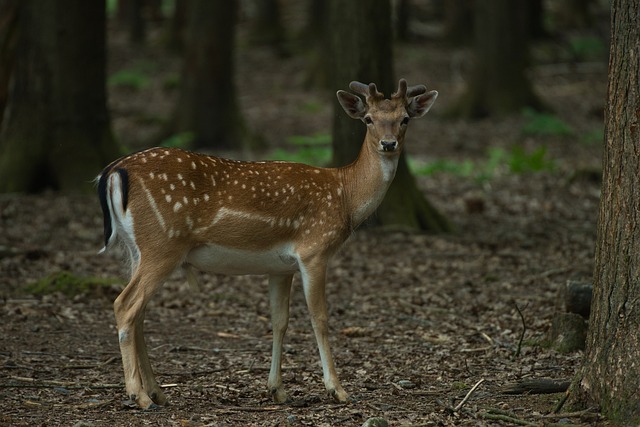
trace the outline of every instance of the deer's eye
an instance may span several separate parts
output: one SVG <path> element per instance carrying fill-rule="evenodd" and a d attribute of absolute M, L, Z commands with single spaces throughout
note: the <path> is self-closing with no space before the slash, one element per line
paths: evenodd
<path fill-rule="evenodd" d="M 409 122 L 410 119 L 407 115 L 406 118 L 405 116 L 401 122 L 401 125 L 406 126 Z"/>
<path fill-rule="evenodd" d="M 371 117 L 369 116 L 365 116 L 364 120 L 367 125 L 373 124 L 373 121 Z"/>

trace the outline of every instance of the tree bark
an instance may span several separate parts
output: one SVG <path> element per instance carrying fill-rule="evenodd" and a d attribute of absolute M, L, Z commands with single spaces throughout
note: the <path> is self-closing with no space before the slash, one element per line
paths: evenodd
<path fill-rule="evenodd" d="M 475 34 L 476 38 L 475 55 L 475 65 L 465 92 L 449 111 L 449 115 L 471 118 L 519 113 L 523 107 L 531 107 L 535 109 L 543 109 L 543 105 L 533 90 L 532 85 L 526 75 L 526 68 L 528 64 L 528 39 L 529 33 L 526 12 L 528 8 L 528 0 L 487 0 L 475 2 Z"/>
<path fill-rule="evenodd" d="M 605 415 L 625 425 L 638 425 L 640 418 L 639 392 L 640 388 L 640 279 L 640 188 L 638 181 L 640 170 L 640 29 L 637 22 L 640 15 L 640 0 L 613 0 L 612 5 L 612 32 L 609 69 L 609 84 L 605 123 L 605 143 L 603 161 L 603 177 L 595 256 L 593 300 L 584 364 L 572 388 L 576 402 L 599 406 Z"/>
<path fill-rule="evenodd" d="M 60 190 L 89 190 L 93 188 L 92 179 L 103 166 L 119 154 L 112 136 L 106 102 L 105 72 L 106 64 L 106 14 L 104 1 L 60 0 L 53 2 L 42 2 L 35 0 L 25 0 L 20 3 L 18 15 L 20 31 L 17 43 L 15 71 L 10 90 L 8 106 L 0 136 L 0 192 L 31 192 L 49 188 Z"/>
<path fill-rule="evenodd" d="M 239 110 L 235 86 L 234 46 L 237 15 L 237 0 L 226 1 L 192 0 L 187 7 L 187 33 L 179 99 L 174 116 L 174 132 L 189 132 L 193 135 L 191 148 L 204 148 L 229 149 L 242 147 L 248 135 Z"/>
<path fill-rule="evenodd" d="M 331 50 L 332 62 L 331 79 L 333 92 L 342 89 L 347 89 L 350 81 L 357 80 L 366 83 L 375 82 L 379 90 L 389 97 L 397 86 L 392 66 L 393 62 L 391 16 L 391 6 L 389 0 L 351 0 L 347 2 L 332 0 L 329 3 L 329 19 L 331 31 Z M 444 217 L 434 209 L 417 187 L 415 180 L 409 171 L 404 152 L 400 158 L 396 176 L 377 212 L 367 223 L 381 225 L 433 231 L 449 231 L 451 227 Z M 357 158 L 366 130 L 362 122 L 348 118 L 335 99 L 333 127 L 333 165 L 338 166 L 349 164 Z"/>

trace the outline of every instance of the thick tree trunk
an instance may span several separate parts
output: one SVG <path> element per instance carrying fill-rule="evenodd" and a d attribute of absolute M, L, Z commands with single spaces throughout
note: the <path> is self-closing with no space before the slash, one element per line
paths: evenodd
<path fill-rule="evenodd" d="M 187 6 L 187 34 L 179 100 L 175 114 L 174 131 L 193 133 L 192 148 L 199 148 L 203 147 L 228 149 L 241 147 L 247 140 L 247 133 L 238 107 L 234 76 L 234 45 L 237 16 L 237 0 L 226 1 L 192 0 Z"/>
<path fill-rule="evenodd" d="M 466 91 L 448 113 L 457 116 L 473 118 L 486 116 L 519 113 L 523 107 L 543 108 L 542 103 L 536 95 L 530 82 L 525 73 L 528 62 L 528 22 L 526 14 L 528 7 L 528 0 L 488 0 L 475 2 L 475 32 L 476 36 L 475 65 Z"/>
<path fill-rule="evenodd" d="M 612 4 L 612 31 L 608 97 L 605 122 L 606 130 L 603 164 L 603 182 L 598 225 L 592 309 L 584 365 L 573 387 L 576 400 L 586 404 L 599 406 L 605 415 L 625 425 L 638 425 L 640 421 L 639 393 L 640 389 L 640 230 L 640 187 L 638 181 L 640 170 L 640 29 L 637 22 L 640 15 L 640 0 L 614 0 Z"/>
<path fill-rule="evenodd" d="M 15 71 L 10 90 L 8 112 L 5 116 L 0 141 L 0 192 L 37 191 L 46 188 L 65 190 L 89 190 L 93 188 L 92 180 L 100 169 L 117 155 L 118 151 L 112 137 L 106 103 L 105 72 L 106 59 L 105 42 L 105 1 L 89 2 L 82 0 L 62 0 L 51 2 L 25 0 L 20 4 L 19 17 L 20 35 L 18 39 Z"/>
<path fill-rule="evenodd" d="M 337 0 L 330 0 L 329 5 L 329 19 L 331 31 L 331 43 L 332 63 L 331 78 L 333 92 L 342 89 L 347 89 L 350 81 L 357 80 L 366 83 L 375 82 L 379 90 L 388 97 L 396 90 L 397 84 L 392 67 L 393 63 L 391 18 L 391 6 L 389 0 L 352 0 L 345 2 Z M 396 176 L 384 200 L 372 220 L 379 225 L 394 226 L 433 231 L 450 231 L 450 225 L 428 202 L 418 188 L 407 166 L 404 152 L 401 156 Z M 349 118 L 343 111 L 336 99 L 334 108 L 333 135 L 333 164 L 339 166 L 349 164 L 357 158 L 366 130 L 362 122 Z"/>

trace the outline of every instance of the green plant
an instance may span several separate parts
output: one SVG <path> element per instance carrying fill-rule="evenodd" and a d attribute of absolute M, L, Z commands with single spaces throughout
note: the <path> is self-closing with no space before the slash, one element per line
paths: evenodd
<path fill-rule="evenodd" d="M 410 162 L 410 165 L 414 173 L 421 175 L 432 175 L 438 173 L 447 173 L 459 176 L 463 176 L 467 177 L 473 175 L 476 165 L 470 160 L 466 160 L 462 162 L 458 162 L 444 159 L 439 159 L 432 162 L 419 165 Z"/>
<path fill-rule="evenodd" d="M 93 292 L 104 293 L 104 288 L 110 288 L 112 285 L 121 283 L 116 279 L 108 279 L 92 277 L 79 277 L 67 271 L 60 271 L 51 274 L 37 281 L 28 284 L 24 286 L 23 290 L 32 295 L 44 295 L 56 292 L 60 292 L 70 297 L 81 294 Z"/>
<path fill-rule="evenodd" d="M 538 172 L 544 170 L 551 170 L 555 165 L 553 161 L 549 160 L 546 156 L 547 150 L 546 146 L 541 146 L 535 149 L 531 152 L 527 152 L 522 146 L 514 145 L 511 150 L 507 159 L 507 163 L 510 171 L 517 174 L 520 174 L 528 172 Z"/>
<path fill-rule="evenodd" d="M 582 140 L 585 144 L 590 145 L 594 145 L 602 143 L 604 140 L 604 127 L 600 127 L 589 131 L 582 136 Z"/>
<path fill-rule="evenodd" d="M 525 117 L 526 121 L 522 129 L 523 134 L 534 136 L 560 136 L 573 135 L 574 133 L 573 129 L 558 117 L 549 113 L 539 112 L 529 108 L 523 109 L 523 116 Z"/>
<path fill-rule="evenodd" d="M 303 111 L 310 113 L 316 113 L 322 110 L 323 106 L 323 104 L 317 102 L 312 100 L 305 103 L 304 103 L 302 107 Z"/>
<path fill-rule="evenodd" d="M 140 90 L 145 88 L 150 82 L 149 77 L 139 70 L 129 69 L 121 70 L 112 75 L 108 79 L 108 84 L 111 86 L 123 87 L 135 90 Z"/>
<path fill-rule="evenodd" d="M 581 61 L 599 59 L 601 58 L 606 50 L 605 44 L 603 42 L 600 38 L 593 36 L 574 36 L 569 41 L 569 51 L 575 59 Z"/>
<path fill-rule="evenodd" d="M 191 132 L 181 132 L 172 135 L 160 143 L 160 146 L 165 147 L 181 148 L 185 149 L 190 147 L 194 139 L 194 134 Z"/>
<path fill-rule="evenodd" d="M 438 173 L 447 173 L 459 176 L 470 177 L 479 182 L 483 182 L 491 179 L 501 170 L 505 170 L 511 173 L 518 174 L 551 170 L 556 166 L 552 159 L 548 159 L 546 146 L 541 146 L 529 152 L 519 145 L 514 145 L 509 151 L 499 148 L 492 148 L 488 150 L 486 159 L 478 162 L 467 160 L 460 162 L 442 159 L 427 163 L 420 164 L 410 159 L 409 164 L 413 173 L 420 175 L 432 175 Z"/>
<path fill-rule="evenodd" d="M 163 89 L 168 91 L 178 89 L 178 88 L 180 84 L 180 76 L 176 73 L 172 73 L 165 77 L 165 78 L 163 82 Z"/>
<path fill-rule="evenodd" d="M 331 135 L 322 133 L 309 136 L 292 136 L 287 139 L 287 143 L 293 147 L 290 149 L 275 149 L 270 153 L 269 158 L 276 160 L 290 161 L 309 164 L 319 166 L 323 166 L 329 163 L 331 159 Z"/>

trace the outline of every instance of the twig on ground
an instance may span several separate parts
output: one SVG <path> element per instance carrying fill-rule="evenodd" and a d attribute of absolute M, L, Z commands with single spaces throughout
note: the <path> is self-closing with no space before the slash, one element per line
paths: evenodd
<path fill-rule="evenodd" d="M 571 389 L 567 389 L 565 394 L 560 400 L 552 412 L 552 414 L 556 414 L 559 413 L 562 408 L 570 395 L 571 391 Z"/>
<path fill-rule="evenodd" d="M 487 413 L 480 413 L 479 416 L 485 419 L 499 421 L 503 421 L 508 423 L 526 426 L 535 427 L 539 427 L 539 424 L 530 422 L 516 418 L 507 415 Z"/>
<path fill-rule="evenodd" d="M 520 354 L 523 340 L 527 329 L 525 319 L 522 312 L 519 307 L 517 303 L 516 302 L 515 306 L 518 313 L 521 319 L 523 329 L 519 339 L 516 351 L 514 355 L 515 358 L 519 358 Z"/>
<path fill-rule="evenodd" d="M 463 406 L 469 399 L 471 396 L 476 390 L 485 380 L 484 378 L 481 378 L 469 391 L 460 403 L 453 408 L 454 412 L 456 412 L 460 410 Z"/>
<path fill-rule="evenodd" d="M 529 427 L 539 427 L 539 424 L 519 419 L 513 414 L 509 412 L 498 409 L 490 408 L 486 412 L 482 412 L 478 414 L 481 418 L 483 418 L 491 420 L 502 421 L 513 424 L 521 425 Z"/>

